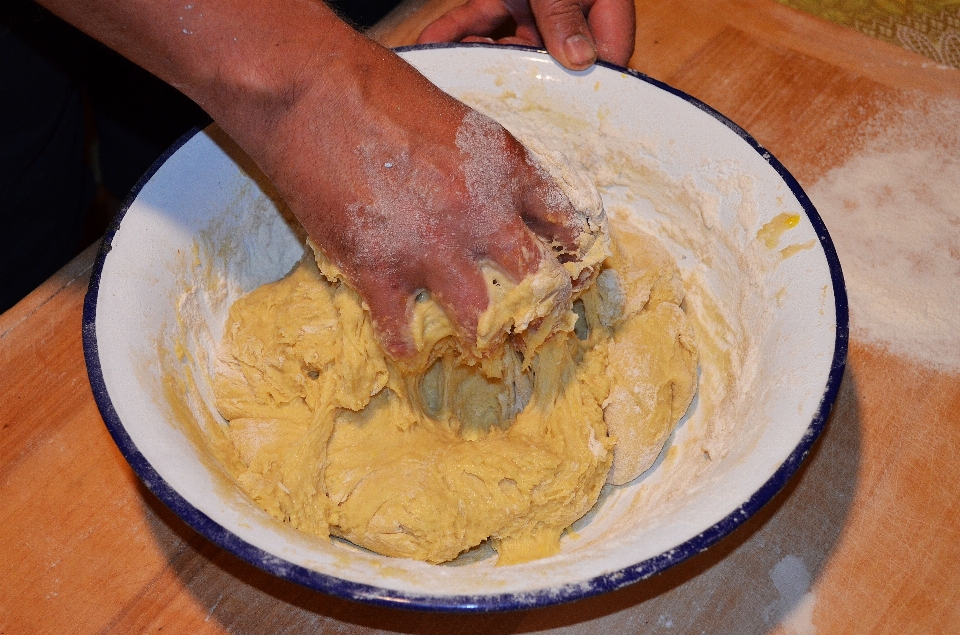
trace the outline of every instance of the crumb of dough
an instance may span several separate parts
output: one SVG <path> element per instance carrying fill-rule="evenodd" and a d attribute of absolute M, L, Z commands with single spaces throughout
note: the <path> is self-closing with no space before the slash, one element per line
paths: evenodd
<path fill-rule="evenodd" d="M 489 539 L 502 566 L 556 554 L 562 533 L 594 505 L 605 482 L 627 483 L 654 461 L 672 427 L 688 407 L 695 389 L 697 356 L 692 332 L 680 305 L 684 292 L 675 262 L 656 239 L 622 224 L 607 229 L 601 210 L 592 220 L 598 234 L 581 251 L 598 260 L 587 267 L 565 269 L 566 297 L 536 292 L 536 274 L 491 298 L 489 322 L 515 331 L 496 346 L 463 347 L 441 307 L 427 297 L 415 304 L 412 327 L 420 353 L 414 362 L 399 363 L 382 352 L 360 298 L 319 251 L 301 261 L 285 278 L 252 291 L 232 305 L 213 383 L 217 406 L 229 423 L 224 441 L 237 484 L 270 514 L 300 530 L 320 536 L 337 535 L 381 554 L 440 563 Z M 573 292 L 573 282 L 584 273 L 588 284 Z M 538 329 L 527 328 L 539 311 Z"/>

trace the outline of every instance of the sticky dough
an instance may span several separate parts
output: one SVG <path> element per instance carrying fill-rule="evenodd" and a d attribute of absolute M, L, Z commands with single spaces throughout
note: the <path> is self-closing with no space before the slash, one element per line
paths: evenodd
<path fill-rule="evenodd" d="M 248 293 L 231 307 L 214 384 L 217 406 L 230 425 L 224 441 L 237 484 L 271 515 L 305 532 L 322 536 L 337 535 L 381 554 L 443 563 L 488 539 L 499 553 L 498 564 L 518 563 L 557 553 L 562 532 L 594 505 L 605 482 L 620 484 L 633 479 L 653 462 L 695 391 L 697 356 L 692 332 L 680 305 L 684 292 L 676 264 L 657 240 L 615 220 L 609 231 L 597 191 L 557 156 L 534 144 L 535 160 L 555 178 L 576 208 L 584 230 L 575 259 L 563 265 L 551 256 L 541 270 L 514 285 L 492 268 L 484 269 L 492 302 L 481 320 L 477 343 L 464 347 L 442 309 L 429 298 L 415 304 L 412 327 L 420 353 L 413 362 L 397 363 L 381 351 L 360 298 L 321 252 L 303 259 L 285 278 Z"/>

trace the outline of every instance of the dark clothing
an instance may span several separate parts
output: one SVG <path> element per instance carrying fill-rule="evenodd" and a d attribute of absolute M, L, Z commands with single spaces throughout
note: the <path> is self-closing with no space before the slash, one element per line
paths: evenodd
<path fill-rule="evenodd" d="M 183 95 L 28 0 L 4 0 L 0 7 L 0 312 L 9 308 L 82 250 L 85 225 L 98 188 L 115 199 L 122 199 L 158 156 L 187 129 L 210 121 L 204 112 Z M 90 240 L 103 232 L 100 226 Z"/>
<path fill-rule="evenodd" d="M 80 94 L 75 84 L 15 35 L 0 31 L 0 311 L 7 309 L 76 255 L 86 210 L 93 200 L 94 182 L 84 162 L 85 124 Z"/>
<path fill-rule="evenodd" d="M 333 8 L 344 20 L 361 30 L 370 27 L 382 18 L 401 2 L 399 0 L 328 0 L 327 4 Z"/>
<path fill-rule="evenodd" d="M 5 311 L 83 249 L 81 237 L 90 231 L 88 215 L 96 193 L 121 200 L 163 151 L 193 126 L 205 126 L 211 119 L 197 106 L 179 92 L 28 0 L 1 0 L 0 5 L 0 312 Z M 360 29 L 372 25 L 397 4 L 398 0 L 340 0 L 330 3 L 340 15 Z"/>

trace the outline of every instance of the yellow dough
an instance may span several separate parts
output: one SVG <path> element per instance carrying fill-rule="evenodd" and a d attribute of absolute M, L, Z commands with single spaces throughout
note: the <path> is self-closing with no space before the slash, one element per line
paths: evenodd
<path fill-rule="evenodd" d="M 287 277 L 250 292 L 231 307 L 214 384 L 217 406 L 229 423 L 224 450 L 234 457 L 236 482 L 271 515 L 303 531 L 322 536 L 333 533 L 381 554 L 444 562 L 490 538 L 499 555 L 498 564 L 518 563 L 557 553 L 562 532 L 594 506 L 604 482 L 627 482 L 651 464 L 695 391 L 697 358 L 691 330 L 679 305 L 684 293 L 676 265 L 658 241 L 623 224 L 612 224 L 612 251 L 596 283 L 583 290 L 574 308 L 558 318 L 559 327 L 534 349 L 503 344 L 480 359 L 459 349 L 453 328 L 440 308 L 429 298 L 415 305 L 414 328 L 422 353 L 414 364 L 398 364 L 381 352 L 361 300 L 326 259 L 305 257 Z"/>
<path fill-rule="evenodd" d="M 683 285 L 674 260 L 656 238 L 623 225 L 615 233 L 617 248 L 599 277 L 595 288 L 600 301 L 597 309 L 602 321 L 614 324 L 604 335 L 608 346 L 607 378 L 610 383 L 610 391 L 604 403 L 604 418 L 609 434 L 617 439 L 613 465 L 606 481 L 617 486 L 633 480 L 653 464 L 678 420 L 684 415 L 696 391 L 697 351 L 692 327 L 680 306 L 684 296 Z"/>
<path fill-rule="evenodd" d="M 489 539 L 499 555 L 498 564 L 519 563 L 557 553 L 562 533 L 594 505 L 605 482 L 625 484 L 651 465 L 692 398 L 696 385 L 697 356 L 691 329 L 680 306 L 684 293 L 677 265 L 657 240 L 621 222 L 610 227 L 597 188 L 560 155 L 525 137 L 533 161 L 557 183 L 576 212 L 580 238 L 572 253 L 557 245 L 542 245 L 539 270 L 515 283 L 488 263 L 481 263 L 491 303 L 479 319 L 477 341 L 465 343 L 446 314 L 426 293 L 413 305 L 411 328 L 418 355 L 401 363 L 382 353 L 363 303 L 336 266 L 315 249 L 283 279 L 252 291 L 231 306 L 214 381 L 215 404 L 229 423 L 215 450 L 239 485 L 270 514 L 300 530 L 324 537 L 335 534 L 381 554 L 442 563 Z M 560 248 L 566 256 L 563 264 L 553 255 Z"/>

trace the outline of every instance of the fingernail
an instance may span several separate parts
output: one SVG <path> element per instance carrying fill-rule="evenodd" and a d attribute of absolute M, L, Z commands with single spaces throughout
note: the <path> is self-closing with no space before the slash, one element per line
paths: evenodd
<path fill-rule="evenodd" d="M 569 37 L 564 44 L 564 48 L 567 58 L 571 65 L 581 67 L 585 67 L 594 63 L 597 58 L 597 53 L 592 43 L 583 34 L 579 34 Z"/>

